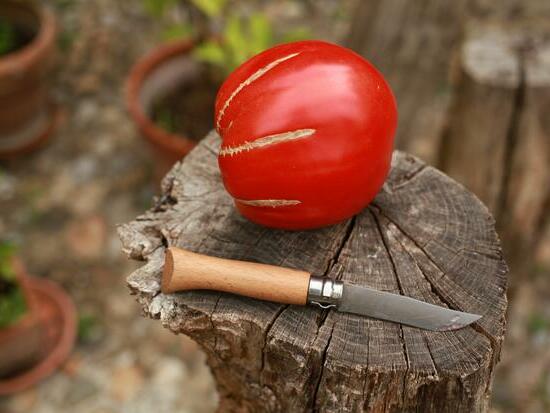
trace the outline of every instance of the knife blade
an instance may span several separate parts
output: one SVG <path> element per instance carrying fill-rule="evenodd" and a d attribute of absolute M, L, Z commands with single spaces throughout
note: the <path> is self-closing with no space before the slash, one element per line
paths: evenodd
<path fill-rule="evenodd" d="M 404 324 L 411 326 L 434 331 L 448 331 L 460 328 L 470 324 L 480 319 L 480 315 L 458 311 L 431 304 L 405 296 L 380 291 L 365 287 L 344 283 L 341 303 L 338 307 L 339 311 L 352 313 Z"/>
<path fill-rule="evenodd" d="M 324 309 L 333 308 L 341 311 L 398 323 L 433 331 L 447 331 L 459 329 L 479 320 L 481 316 L 431 304 L 405 296 L 377 290 L 324 277 L 315 276 L 305 271 L 258 263 L 219 258 L 195 253 L 179 248 L 171 247 L 166 250 L 165 260 L 161 283 L 161 291 L 166 294 L 190 290 L 217 290 L 258 299 L 288 304 L 307 305 L 316 305 Z"/>

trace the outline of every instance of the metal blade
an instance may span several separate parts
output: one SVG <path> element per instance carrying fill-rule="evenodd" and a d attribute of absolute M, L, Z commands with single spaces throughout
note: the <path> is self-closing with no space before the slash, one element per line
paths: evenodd
<path fill-rule="evenodd" d="M 434 305 L 407 297 L 350 284 L 344 284 L 342 300 L 338 310 L 395 322 L 434 331 L 448 331 L 462 328 L 480 319 L 480 315 L 473 314 L 457 311 Z"/>

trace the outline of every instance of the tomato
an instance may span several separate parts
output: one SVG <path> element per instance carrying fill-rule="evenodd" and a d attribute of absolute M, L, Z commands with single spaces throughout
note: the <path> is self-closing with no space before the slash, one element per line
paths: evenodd
<path fill-rule="evenodd" d="M 222 139 L 218 160 L 224 184 L 239 211 L 251 221 L 270 227 L 288 229 L 306 229 L 331 225 L 350 217 L 359 212 L 373 199 L 382 186 L 390 167 L 397 116 L 396 103 L 390 88 L 380 73 L 365 59 L 347 48 L 321 41 L 301 41 L 276 46 L 253 57 L 238 68 L 228 77 L 219 90 L 215 106 L 215 118 L 216 128 Z"/>

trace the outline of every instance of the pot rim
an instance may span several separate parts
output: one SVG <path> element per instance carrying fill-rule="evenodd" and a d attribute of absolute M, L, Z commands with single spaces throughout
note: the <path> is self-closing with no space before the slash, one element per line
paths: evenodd
<path fill-rule="evenodd" d="M 34 65 L 50 52 L 54 43 L 57 31 L 55 16 L 50 10 L 44 7 L 40 7 L 29 4 L 7 0 L 4 4 L 0 4 L 0 9 L 4 6 L 13 6 L 28 10 L 36 15 L 40 25 L 38 32 L 31 42 L 20 49 L 6 55 L 0 58 L 0 76 L 16 75 Z"/>
<path fill-rule="evenodd" d="M 186 154 L 198 143 L 185 135 L 170 133 L 156 125 L 145 112 L 140 101 L 140 94 L 145 81 L 156 68 L 166 61 L 183 54 L 189 54 L 195 46 L 194 42 L 190 39 L 184 39 L 182 40 L 174 41 L 158 46 L 135 63 L 128 76 L 126 82 L 126 105 L 131 116 L 138 126 L 141 133 L 151 142 L 155 145 L 159 146 L 165 151 L 176 153 Z"/>
<path fill-rule="evenodd" d="M 20 261 L 18 271 L 22 271 L 20 275 L 29 290 L 31 295 L 38 294 L 48 298 L 57 305 L 62 321 L 62 332 L 57 343 L 45 357 L 33 366 L 17 375 L 6 379 L 0 379 L 0 396 L 7 395 L 24 390 L 34 385 L 57 370 L 61 364 L 65 362 L 72 350 L 76 339 L 77 325 L 76 309 L 72 300 L 66 292 L 56 283 L 48 279 L 29 276 L 23 264 Z M 33 316 L 32 312 L 39 311 L 39 299 L 33 296 L 32 301 L 36 301 L 34 310 L 28 311 L 28 315 Z M 13 325 L 15 326 L 24 319 L 23 318 Z M 23 316 L 26 320 L 27 315 Z"/>

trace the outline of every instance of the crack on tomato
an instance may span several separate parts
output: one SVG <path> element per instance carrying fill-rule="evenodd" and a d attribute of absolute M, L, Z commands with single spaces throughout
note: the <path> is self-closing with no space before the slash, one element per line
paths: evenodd
<path fill-rule="evenodd" d="M 291 131 L 265 136 L 252 141 L 248 141 L 236 146 L 228 146 L 220 148 L 219 156 L 225 156 L 238 154 L 244 151 L 248 151 L 259 148 L 285 142 L 304 138 L 312 135 L 317 131 L 314 129 L 300 129 Z"/>
<path fill-rule="evenodd" d="M 234 200 L 243 204 L 251 206 L 266 207 L 273 207 L 273 208 L 285 206 L 292 206 L 296 205 L 301 204 L 301 201 L 297 200 L 272 199 L 260 200 L 244 200 L 235 198 L 237 199 Z"/>
<path fill-rule="evenodd" d="M 224 103 L 224 104 L 218 114 L 216 122 L 216 128 L 219 133 L 221 129 L 220 125 L 221 120 L 230 104 L 237 94 L 241 92 L 245 87 L 249 85 L 269 71 L 281 63 L 296 56 L 300 54 L 300 52 L 297 52 L 280 58 L 272 62 L 261 68 L 255 72 L 238 86 Z"/>

